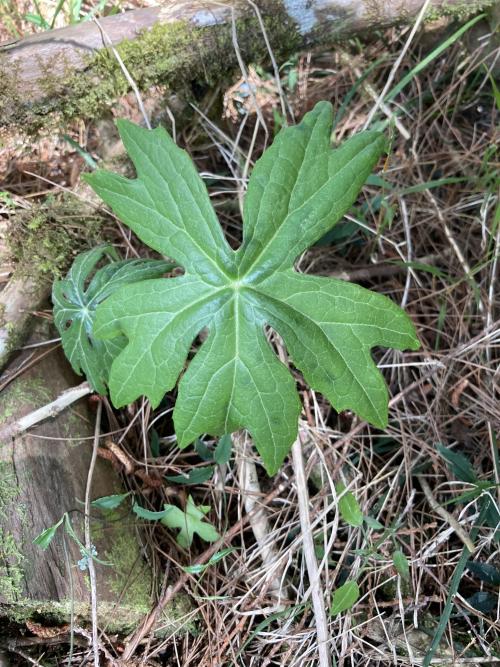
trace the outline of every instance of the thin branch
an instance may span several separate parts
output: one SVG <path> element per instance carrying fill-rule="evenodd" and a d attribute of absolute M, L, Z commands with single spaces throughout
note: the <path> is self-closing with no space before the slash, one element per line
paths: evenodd
<path fill-rule="evenodd" d="M 281 79 L 278 66 L 272 49 L 268 37 L 264 22 L 260 10 L 253 0 L 247 0 L 248 4 L 252 7 L 257 17 L 263 37 L 271 62 L 278 91 L 283 119 L 283 120 L 286 125 L 287 120 L 285 98 L 281 83 Z"/>
<path fill-rule="evenodd" d="M 61 412 L 68 407 L 85 396 L 91 394 L 92 390 L 88 382 L 84 382 L 79 385 L 61 393 L 59 397 L 50 403 L 34 411 L 12 423 L 0 429 L 0 442 L 16 436 L 42 421 L 50 417 L 55 417 Z"/>
<path fill-rule="evenodd" d="M 389 91 L 395 76 L 418 30 L 431 3 L 431 0 L 425 0 L 425 1 L 416 19 L 409 36 L 403 48 L 399 54 L 387 78 L 385 85 L 374 106 L 371 110 L 365 123 L 364 129 L 368 128 L 378 110 L 384 102 L 385 97 Z"/>
<path fill-rule="evenodd" d="M 386 103 L 380 102 L 378 93 L 369 82 L 365 81 L 362 85 L 362 89 L 377 103 L 379 104 L 381 110 L 391 122 L 393 122 L 395 126 L 403 138 L 407 141 L 411 138 L 411 135 L 405 127 L 402 122 Z M 339 55 L 344 66 L 351 66 L 350 58 L 343 54 Z M 353 71 L 358 80 L 362 78 L 363 73 L 359 67 L 354 67 Z"/>
<path fill-rule="evenodd" d="M 236 26 L 236 17 L 235 8 L 231 6 L 231 16 L 232 20 L 231 25 L 231 31 L 233 47 L 241 73 L 246 84 L 254 105 L 257 116 L 264 130 L 267 142 L 269 136 L 269 132 L 256 97 L 254 90 L 248 79 L 248 73 L 239 47 Z"/>
<path fill-rule="evenodd" d="M 388 277 L 408 272 L 408 266 L 402 262 L 400 263 L 380 263 L 363 267 L 349 271 L 345 269 L 325 272 L 328 276 L 348 281 L 367 281 L 377 277 Z M 414 264 L 436 265 L 452 253 L 448 248 L 445 252 L 434 253 L 422 257 L 418 257 L 412 260 Z"/>
<path fill-rule="evenodd" d="M 99 29 L 103 39 L 103 43 L 109 47 L 118 63 L 126 79 L 133 91 L 137 101 L 140 110 L 143 116 L 146 127 L 150 130 L 152 129 L 147 113 L 145 109 L 141 95 L 135 82 L 124 63 L 107 32 L 95 16 L 93 20 Z M 175 136 L 175 124 L 172 131 Z"/>
<path fill-rule="evenodd" d="M 111 667 L 123 667 L 123 663 L 119 660 L 118 660 L 107 650 L 105 646 L 101 644 L 100 649 L 103 653 L 110 666 Z M 75 625 L 74 629 L 74 633 L 83 636 L 91 645 L 92 641 L 92 636 L 90 632 L 83 628 Z"/>

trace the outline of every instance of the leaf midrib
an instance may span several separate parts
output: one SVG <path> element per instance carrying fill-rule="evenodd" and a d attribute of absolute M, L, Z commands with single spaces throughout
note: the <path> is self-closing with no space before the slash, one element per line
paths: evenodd
<path fill-rule="evenodd" d="M 333 177 L 328 177 L 321 187 L 316 190 L 298 207 L 291 212 L 289 208 L 281 224 L 277 226 L 268 242 L 260 249 L 250 265 L 246 270 L 244 275 L 239 276 L 241 279 L 249 275 L 257 264 L 261 257 L 272 245 L 275 239 L 280 233 L 290 216 L 294 215 L 300 212 L 313 198 L 317 196 L 329 185 L 331 181 L 339 179 L 342 173 L 353 161 L 358 159 L 361 154 L 371 148 L 371 144 L 369 144 L 359 153 L 355 155 L 346 163 L 340 169 Z M 242 254 L 240 265 L 244 262 L 245 254 Z M 332 228 L 340 220 L 336 220 L 331 226 Z M 297 183 L 295 181 L 294 188 Z M 346 192 L 341 195 L 344 196 Z"/>

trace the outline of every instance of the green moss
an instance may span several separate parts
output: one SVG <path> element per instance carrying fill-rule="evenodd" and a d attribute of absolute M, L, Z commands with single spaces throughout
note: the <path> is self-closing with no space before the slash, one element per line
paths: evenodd
<path fill-rule="evenodd" d="M 25 558 L 22 552 L 23 544 L 18 534 L 15 538 L 3 523 L 12 524 L 13 516 L 17 517 L 14 522 L 25 526 L 28 520 L 28 514 L 25 505 L 19 502 L 18 498 L 20 494 L 15 470 L 11 462 L 3 460 L 0 463 L 0 599 L 5 602 L 15 603 L 23 594 L 23 587 Z M 44 383 L 42 378 L 32 378 L 24 384 L 21 379 L 6 389 L 0 396 L 0 423 L 4 423 L 15 414 L 20 405 L 38 405 L 50 399 L 50 395 Z"/>
<path fill-rule="evenodd" d="M 151 571 L 144 561 L 134 532 L 130 525 L 122 526 L 123 507 L 118 510 L 112 510 L 103 512 L 106 522 L 94 522 L 92 528 L 93 541 L 97 543 L 102 540 L 108 547 L 100 557 L 106 562 L 110 563 L 106 580 L 108 587 L 120 602 L 117 613 L 121 615 L 122 609 L 137 610 L 143 613 L 149 612 L 152 602 L 153 581 Z M 195 622 L 192 616 L 193 606 L 189 597 L 179 594 L 165 610 L 158 624 L 157 632 L 158 636 L 166 636 L 183 628 L 186 631 L 195 632 Z"/>
<path fill-rule="evenodd" d="M 4 461 L 0 461 L 0 517 L 5 516 L 7 507 L 11 501 L 17 497 L 19 492 L 16 477 L 12 466 L 13 465 Z"/>
<path fill-rule="evenodd" d="M 453 18 L 460 22 L 464 22 L 473 15 L 486 10 L 494 5 L 496 0 L 463 0 L 462 2 L 451 4 L 445 3 L 439 6 L 431 6 L 427 11 L 425 18 L 426 21 L 435 21 L 445 17 Z"/>
<path fill-rule="evenodd" d="M 238 67 L 231 36 L 231 24 L 196 29 L 189 23 L 178 21 L 174 23 L 158 24 L 131 40 L 124 40 L 116 47 L 131 76 L 142 91 L 154 85 L 164 86 L 190 97 L 190 83 L 211 85 L 227 76 L 232 67 Z M 75 73 L 68 66 L 63 74 L 54 75 L 53 62 L 43 61 L 42 76 L 38 81 L 44 93 L 42 100 L 28 103 L 19 98 L 16 74 L 0 63 L 0 112 L 4 118 L 4 124 L 15 125 L 31 133 L 48 126 L 55 121 L 62 125 L 74 117 L 95 118 L 111 107 L 119 97 L 128 92 L 130 87 L 113 53 L 108 49 L 102 49 L 88 58 L 84 67 Z M 278 61 L 296 50 L 300 43 L 300 37 L 293 22 L 280 4 L 267 0 L 259 2 L 263 11 L 268 3 L 272 9 L 263 13 L 266 31 Z M 247 16 L 237 20 L 238 45 L 244 60 L 258 62 L 269 58 L 258 20 L 250 11 Z"/>
<path fill-rule="evenodd" d="M 164 610 L 158 622 L 155 632 L 156 636 L 162 638 L 170 636 L 180 629 L 195 636 L 200 632 L 197 626 L 197 617 L 193 613 L 193 604 L 191 598 L 185 595 L 178 595 L 172 601 L 170 605 Z"/>
<path fill-rule="evenodd" d="M 2 522 L 14 512 L 18 515 L 20 522 L 26 519 L 26 509 L 16 501 L 19 495 L 17 480 L 12 464 L 4 461 L 0 461 L 0 599 L 5 602 L 10 603 L 14 602 L 22 595 L 23 589 L 24 565 L 24 557 L 21 551 L 22 547 L 10 532 L 3 529 Z"/>
<path fill-rule="evenodd" d="M 22 594 L 23 588 L 24 569 L 23 564 L 25 559 L 13 535 L 5 530 L 0 526 L 0 599 L 8 603 L 13 603 L 17 601 Z"/>
<path fill-rule="evenodd" d="M 46 624 L 61 625 L 70 621 L 72 608 L 78 622 L 87 622 L 90 617 L 91 611 L 89 603 L 80 601 L 72 602 L 69 598 L 55 602 L 50 602 L 43 600 L 28 600 L 14 605 L 0 604 L 0 616 L 3 616 L 16 623 L 23 623 L 27 620 L 43 620 Z M 131 608 L 122 604 L 118 605 L 111 603 L 98 601 L 98 623 L 110 633 L 125 634 L 135 630 L 146 614 L 151 610 L 150 606 L 139 608 Z M 161 636 L 178 632 L 192 632 L 194 627 L 185 620 L 186 610 L 187 598 L 181 595 L 177 597 L 175 601 L 165 609 L 162 617 L 160 631 Z"/>
<path fill-rule="evenodd" d="M 34 282 L 49 281 L 61 276 L 68 268 L 76 253 L 98 243 L 103 220 L 102 216 L 80 215 L 76 212 L 74 203 L 63 199 L 58 200 L 50 199 L 42 205 L 26 210 L 18 210 L 12 213 L 6 239 L 9 253 L 16 266 L 16 272 L 19 277 L 29 276 Z"/>
<path fill-rule="evenodd" d="M 111 545 L 104 555 L 104 560 L 111 562 L 108 584 L 113 593 L 120 597 L 124 604 L 133 608 L 141 608 L 150 604 L 152 584 L 151 573 L 142 559 L 136 538 L 132 530 L 129 526 L 122 529 L 117 524 L 110 539 Z"/>

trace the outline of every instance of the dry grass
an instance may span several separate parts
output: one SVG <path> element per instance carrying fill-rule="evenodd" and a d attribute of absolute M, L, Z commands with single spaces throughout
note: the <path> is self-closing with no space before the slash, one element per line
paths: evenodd
<path fill-rule="evenodd" d="M 438 625 L 463 546 L 452 525 L 434 510 L 416 475 L 425 475 L 436 503 L 448 510 L 469 535 L 476 525 L 474 561 L 499 566 L 498 541 L 493 525 L 478 525 L 478 503 L 474 499 L 448 504 L 473 486 L 458 479 L 437 450 L 438 442 L 468 457 L 481 480 L 500 481 L 496 435 L 500 425 L 498 366 L 500 338 L 497 272 L 499 247 L 498 200 L 498 155 L 495 150 L 498 115 L 481 47 L 470 52 L 459 42 L 409 83 L 392 104 L 411 139 L 407 140 L 395 129 L 390 159 L 378 172 L 389 187 L 367 186 L 335 242 L 311 249 L 300 260 L 301 271 L 328 274 L 344 270 L 359 282 L 403 304 L 417 326 L 422 343 L 420 352 L 377 351 L 376 356 L 391 390 L 390 426 L 382 433 L 346 413 L 338 414 L 296 376 L 304 405 L 300 427 L 309 481 L 310 513 L 325 605 L 329 606 L 333 592 L 347 578 L 357 578 L 362 596 L 351 611 L 329 619 L 330 649 L 338 665 L 421 665 Z M 300 527 L 294 469 L 288 461 L 273 480 L 266 477 L 255 458 L 261 492 L 270 529 L 258 542 L 245 516 L 245 504 L 234 458 L 209 482 L 189 490 L 199 502 L 213 506 L 210 517 L 222 534 L 236 524 L 239 528 L 231 542 L 235 550 L 201 576 L 184 574 L 180 567 L 194 562 L 204 547 L 197 542 L 190 553 L 183 552 L 164 528 L 144 531 L 158 569 L 159 587 L 166 566 L 169 586 L 179 578 L 197 608 L 197 635 L 179 634 L 161 641 L 149 634 L 134 653 L 148 665 L 211 666 L 227 665 L 304 667 L 318 664 L 316 635 Z M 237 86 L 228 91 L 227 104 L 237 122 L 222 122 L 205 99 L 180 137 L 207 178 L 212 199 L 229 238 L 237 244 L 242 232 L 237 203 L 252 165 L 265 145 L 265 133 L 249 103 L 239 101 Z M 355 45 L 335 54 L 305 55 L 286 69 L 283 80 L 288 110 L 297 119 L 319 99 L 331 99 L 337 108 L 356 83 L 356 69 L 362 72 L 383 52 L 387 58 L 373 69 L 367 80 L 375 92 L 380 91 L 403 42 L 401 36 L 392 31 L 360 54 Z M 439 664 L 492 664 L 499 659 L 499 608 L 478 610 L 474 605 L 495 597 L 496 589 L 465 570 L 439 650 Z M 170 395 L 161 418 L 144 403 L 112 416 L 124 433 L 117 441 L 124 452 L 140 466 L 157 475 L 187 472 L 201 462 L 192 449 L 180 452 L 173 443 L 170 413 L 175 396 Z M 335 131 L 337 139 L 362 128 L 374 103 L 369 89 L 359 87 Z M 381 523 L 353 529 L 339 516 L 334 483 L 341 480 L 353 491 L 364 513 Z M 270 142 L 273 131 L 273 109 L 280 109 L 276 85 L 267 79 L 257 94 Z M 167 489 L 153 489 L 136 476 L 124 475 L 125 482 L 153 510 L 168 500 Z M 394 549 L 401 549 L 411 565 L 408 581 L 398 576 L 391 561 Z M 153 425 L 161 437 L 161 456 L 152 459 L 147 435 Z M 417 41 L 402 66 L 405 71 L 421 60 L 426 47 Z M 106 645 L 111 654 L 120 656 L 121 642 L 112 640 Z M 278 576 L 284 589 L 279 600 L 271 583 Z M 271 544 L 273 554 L 263 566 L 262 548 Z M 493 507 L 498 507 L 498 489 L 488 489 Z M 74 665 L 90 653 L 75 652 Z M 54 664 L 64 664 L 62 652 L 54 656 Z M 119 233 L 115 243 L 129 253 Z"/>

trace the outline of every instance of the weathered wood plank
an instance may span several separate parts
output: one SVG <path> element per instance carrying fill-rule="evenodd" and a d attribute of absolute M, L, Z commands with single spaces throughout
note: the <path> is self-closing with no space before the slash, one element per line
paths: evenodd
<path fill-rule="evenodd" d="M 31 619 L 65 623 L 69 620 L 72 605 L 80 623 L 90 618 L 90 596 L 87 573 L 79 569 L 77 562 L 83 557 L 77 545 L 67 534 L 63 544 L 63 529 L 59 530 L 46 552 L 33 543 L 33 539 L 45 529 L 58 521 L 65 512 L 69 513 L 73 527 L 83 544 L 83 503 L 88 469 L 91 457 L 95 416 L 87 397 L 54 418 L 46 420 L 23 435 L 0 443 L 0 615 L 22 622 Z M 140 551 L 133 520 L 125 506 L 105 515 L 97 509 L 92 524 L 92 539 L 98 551 L 98 557 L 110 565 L 96 563 L 99 618 L 102 627 L 112 631 L 127 632 L 142 618 L 154 600 L 151 573 Z M 0 423 L 5 424 L 47 403 L 63 391 L 78 382 L 59 348 L 49 354 L 10 383 L 0 395 Z M 93 498 L 124 492 L 118 476 L 107 461 L 98 458 L 91 492 Z M 165 617 L 177 626 L 175 607 Z M 17 357 L 11 367 L 17 366 L 21 360 Z"/>

